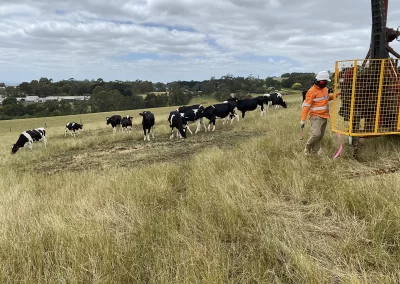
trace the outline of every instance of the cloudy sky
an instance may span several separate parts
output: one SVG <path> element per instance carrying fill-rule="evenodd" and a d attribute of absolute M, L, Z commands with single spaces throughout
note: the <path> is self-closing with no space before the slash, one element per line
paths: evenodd
<path fill-rule="evenodd" d="M 51 78 L 55 81 L 71 78 L 79 79 L 130 80 L 150 80 L 154 82 L 168 82 L 176 80 L 206 80 L 213 76 L 218 78 L 229 73 L 235 76 L 278 76 L 286 72 L 317 72 L 324 69 L 333 70 L 335 60 L 363 58 L 368 51 L 371 27 L 371 14 L 370 1 L 360 0 L 166 0 L 0 0 L 0 82 L 18 83 L 42 77 Z M 391 0 L 389 4 L 388 27 L 395 28 L 400 25 L 400 1 Z M 400 43 L 394 41 L 391 46 L 400 53 Z"/>

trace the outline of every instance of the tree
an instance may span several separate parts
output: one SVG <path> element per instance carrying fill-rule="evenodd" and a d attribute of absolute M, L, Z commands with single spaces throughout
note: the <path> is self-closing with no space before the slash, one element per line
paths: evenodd
<path fill-rule="evenodd" d="M 39 80 L 39 84 L 49 84 L 53 81 L 52 80 L 51 78 L 50 80 L 45 77 L 41 77 Z"/>
<path fill-rule="evenodd" d="M 61 92 L 64 93 L 65 93 L 69 94 L 71 89 L 71 85 L 69 84 L 64 84 L 61 88 Z"/>
<path fill-rule="evenodd" d="M 104 91 L 104 88 L 100 86 L 96 86 L 93 90 L 92 92 L 93 94 L 97 94 L 102 91 Z"/>
<path fill-rule="evenodd" d="M 31 93 L 35 95 L 39 95 L 40 88 L 41 88 L 38 81 L 36 80 L 32 80 L 30 83 L 31 89 L 32 87 L 32 91 Z"/>
<path fill-rule="evenodd" d="M 45 84 L 47 85 L 43 85 L 40 89 L 39 92 L 39 96 L 43 97 L 52 96 L 55 94 L 55 88 L 51 85 L 49 84 Z"/>
<path fill-rule="evenodd" d="M 218 90 L 215 95 L 215 98 L 219 101 L 224 101 L 229 98 L 229 96 L 231 92 L 229 88 L 225 83 L 221 83 Z"/>
<path fill-rule="evenodd" d="M 22 104 L 14 103 L 16 104 L 12 104 L 4 105 L 2 109 L 4 114 L 11 117 L 20 117 L 24 115 L 25 113 L 25 108 Z"/>
<path fill-rule="evenodd" d="M 292 89 L 296 90 L 300 90 L 302 88 L 302 84 L 300 83 L 295 83 L 292 85 Z"/>
<path fill-rule="evenodd" d="M 9 86 L 5 87 L 5 94 L 9 96 L 17 97 L 18 95 L 18 89 L 17 91 L 16 87 L 12 86 Z"/>
<path fill-rule="evenodd" d="M 28 95 L 33 93 L 33 90 L 31 85 L 27 82 L 22 82 L 19 86 L 20 91 L 23 93 Z"/>
<path fill-rule="evenodd" d="M 188 93 L 184 93 L 181 89 L 180 85 L 177 83 L 173 83 L 171 86 L 171 90 L 169 94 L 169 100 L 170 98 L 169 105 L 174 106 L 180 105 L 184 105 L 188 103 L 192 97 L 193 96 Z"/>
<path fill-rule="evenodd" d="M 17 99 L 12 97 L 8 97 L 4 99 L 2 103 L 3 106 L 10 105 L 16 105 L 17 103 Z"/>

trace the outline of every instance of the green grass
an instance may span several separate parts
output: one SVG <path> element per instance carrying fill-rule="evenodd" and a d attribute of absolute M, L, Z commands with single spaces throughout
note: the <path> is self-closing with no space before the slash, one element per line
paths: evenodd
<path fill-rule="evenodd" d="M 339 159 L 331 159 L 338 148 L 336 137 L 328 130 L 323 142 L 324 154 L 318 157 L 303 157 L 302 152 L 305 142 L 299 139 L 300 95 L 287 96 L 288 109 L 269 110 L 266 117 L 260 118 L 259 112 L 248 112 L 244 120 L 225 126 L 218 120 L 216 131 L 211 133 L 201 132 L 184 140 L 169 140 L 168 114 L 173 108 L 152 109 L 156 116 L 156 141 L 144 142 L 137 110 L 125 112 L 134 117 L 134 131 L 130 134 L 112 134 L 111 127 L 105 125 L 106 113 L 76 116 L 18 120 L 0 122 L 0 128 L 12 127 L 12 132 L 4 132 L 0 139 L 0 202 L 1 282 L 44 283 L 352 283 L 397 283 L 400 269 L 400 190 L 398 137 L 384 137 L 362 141 L 361 162 L 353 161 L 351 149 L 348 145 Z M 10 148 L 22 130 L 43 125 L 44 121 L 48 126 L 48 149 L 36 143 L 32 151 L 25 149 L 10 156 Z M 82 119 L 85 130 L 76 138 L 63 135 L 65 122 Z"/>

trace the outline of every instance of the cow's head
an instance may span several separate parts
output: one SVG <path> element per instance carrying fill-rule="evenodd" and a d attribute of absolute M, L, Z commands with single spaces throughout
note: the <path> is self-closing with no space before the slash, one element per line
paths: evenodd
<path fill-rule="evenodd" d="M 281 99 L 280 104 L 283 108 L 287 108 L 287 105 L 285 101 L 282 100 Z"/>
<path fill-rule="evenodd" d="M 110 123 L 111 122 L 110 117 L 106 117 L 106 124 L 109 125 Z"/>
<path fill-rule="evenodd" d="M 182 137 L 185 139 L 187 138 L 186 132 L 186 128 L 184 127 L 181 128 L 183 129 L 179 129 L 179 131 Z"/>
<path fill-rule="evenodd" d="M 145 118 L 149 117 L 150 114 L 152 114 L 148 111 L 144 111 L 141 113 L 139 113 L 139 115 L 144 117 Z"/>
<path fill-rule="evenodd" d="M 20 147 L 15 144 L 12 145 L 11 154 L 15 154 L 18 150 Z"/>

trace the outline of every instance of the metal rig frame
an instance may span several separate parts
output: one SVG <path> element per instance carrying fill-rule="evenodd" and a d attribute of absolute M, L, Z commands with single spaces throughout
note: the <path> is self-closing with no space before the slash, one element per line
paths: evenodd
<path fill-rule="evenodd" d="M 400 58 L 400 54 L 395 51 L 390 47 L 389 43 L 396 39 L 399 41 L 400 33 L 399 27 L 395 30 L 391 28 L 386 27 L 387 23 L 388 5 L 388 0 L 371 0 L 372 23 L 371 38 L 370 47 L 363 63 L 361 67 L 365 67 L 368 59 L 381 59 L 390 58 L 390 53 L 397 58 Z M 353 157 L 357 159 L 358 157 L 358 153 L 359 137 L 352 137 L 351 142 L 354 147 Z M 394 64 L 397 66 L 397 59 Z"/>

